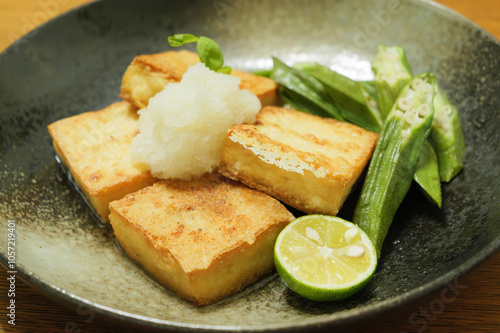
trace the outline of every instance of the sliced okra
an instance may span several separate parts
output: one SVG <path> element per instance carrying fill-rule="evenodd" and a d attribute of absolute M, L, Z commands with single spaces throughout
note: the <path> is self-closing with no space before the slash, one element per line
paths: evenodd
<path fill-rule="evenodd" d="M 383 119 L 385 119 L 404 86 L 411 80 L 413 76 L 405 51 L 402 47 L 379 45 L 376 58 L 372 61 L 372 66 L 375 76 L 375 83 L 377 92 L 379 108 Z"/>
<path fill-rule="evenodd" d="M 440 179 L 437 155 L 431 143 L 427 139 L 423 145 L 421 154 L 419 158 L 413 178 L 430 202 L 434 203 L 437 207 L 441 208 L 442 202 L 441 183 Z"/>
<path fill-rule="evenodd" d="M 423 73 L 413 78 L 403 89 L 393 106 L 380 133 L 378 141 L 371 159 L 361 193 L 354 214 L 353 221 L 361 227 L 372 240 L 379 254 L 384 240 L 397 210 L 410 187 L 412 180 L 424 143 L 428 136 L 431 128 L 434 111 L 433 99 L 436 79 L 433 74 Z"/>
<path fill-rule="evenodd" d="M 465 151 L 465 143 L 463 131 L 457 109 L 438 86 L 436 91 L 436 95 L 434 100 L 435 114 L 430 135 L 430 140 L 433 144 L 438 157 L 439 167 L 439 172 L 441 181 L 448 182 L 458 174 L 462 170 Z"/>
<path fill-rule="evenodd" d="M 406 56 L 405 50 L 401 47 L 396 46 L 388 47 L 381 44 L 378 48 L 377 56 L 372 64 L 373 69 L 375 73 L 375 83 L 378 96 L 379 106 L 382 114 L 386 115 L 396 100 L 404 86 L 412 79 L 412 72 Z M 431 157 L 435 153 L 432 146 L 426 145 L 423 152 L 426 156 L 421 156 L 420 161 L 417 165 L 415 174 L 413 178 L 419 185 L 428 199 L 433 203 L 441 207 L 441 188 L 440 179 L 435 177 L 434 172 L 438 167 L 438 160 Z"/>

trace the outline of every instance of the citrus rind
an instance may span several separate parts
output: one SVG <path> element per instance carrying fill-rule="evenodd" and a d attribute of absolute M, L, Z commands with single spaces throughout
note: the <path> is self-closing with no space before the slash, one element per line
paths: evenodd
<path fill-rule="evenodd" d="M 307 215 L 298 218 L 287 225 L 279 235 L 277 239 L 274 251 L 274 259 L 277 272 L 289 289 L 302 296 L 308 299 L 316 301 L 337 301 L 345 299 L 353 295 L 365 287 L 371 280 L 375 272 L 377 264 L 377 256 L 375 248 L 373 244 L 366 234 L 356 225 L 338 217 L 325 215 Z M 359 236 L 356 243 L 362 242 L 368 262 L 365 266 L 364 270 L 360 272 L 356 278 L 350 279 L 344 283 L 320 283 L 309 281 L 299 274 L 293 269 L 289 259 L 283 254 L 281 249 L 283 241 L 287 234 L 298 228 L 307 228 L 311 221 L 314 223 L 324 223 L 328 224 L 328 228 L 345 228 L 348 230 L 357 230 Z M 329 272 L 335 274 L 339 273 L 342 276 L 342 272 Z"/>

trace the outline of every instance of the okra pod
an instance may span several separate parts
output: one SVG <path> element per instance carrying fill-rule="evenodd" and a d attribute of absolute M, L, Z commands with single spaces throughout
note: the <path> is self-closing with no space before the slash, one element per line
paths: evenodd
<path fill-rule="evenodd" d="M 371 99 L 372 100 L 376 103 L 378 109 L 378 98 L 375 83 L 374 81 L 358 81 L 366 92 L 367 92 Z M 380 109 L 379 112 L 380 114 Z"/>
<path fill-rule="evenodd" d="M 413 178 L 420 187 L 427 198 L 438 207 L 441 208 L 442 203 L 441 184 L 439 172 L 438 161 L 437 155 L 433 147 L 427 139 L 423 145 L 421 154 L 419 158 Z"/>
<path fill-rule="evenodd" d="M 316 79 L 313 76 L 288 66 L 276 58 L 273 58 L 274 67 L 271 73 L 271 78 L 273 79 L 283 87 L 309 101 L 311 105 L 315 105 L 312 110 L 302 110 L 307 112 L 314 113 L 319 109 L 323 110 L 322 115 L 323 116 L 327 115 L 341 121 L 345 121 L 329 96 L 324 89 L 323 85 Z"/>
<path fill-rule="evenodd" d="M 346 120 L 363 128 L 376 132 L 380 132 L 382 125 L 382 119 L 376 102 L 371 97 L 362 84 L 344 76 L 324 66 L 318 64 L 313 75 L 326 86 L 326 90 L 335 102 L 341 113 Z"/>
<path fill-rule="evenodd" d="M 315 104 L 310 102 L 310 101 L 294 91 L 286 88 L 287 87 L 280 86 L 279 90 L 280 98 L 282 101 L 284 107 L 312 114 L 323 117 L 330 117 L 330 115 L 323 109 L 319 107 Z"/>
<path fill-rule="evenodd" d="M 412 72 L 403 48 L 396 46 L 388 47 L 381 44 L 378 48 L 377 56 L 373 62 L 372 67 L 375 73 L 375 84 L 381 113 L 384 115 L 391 109 L 396 99 L 405 85 L 412 79 Z M 432 146 L 424 145 L 424 152 L 425 156 L 420 157 L 421 162 L 417 164 L 416 171 L 413 178 L 419 185 L 428 199 L 433 203 L 440 207 L 441 203 L 441 188 L 440 179 L 435 177 L 434 171 L 438 169 L 438 160 L 431 157 L 434 153 Z"/>
<path fill-rule="evenodd" d="M 312 86 L 314 91 L 323 96 L 323 103 L 330 103 L 332 108 L 336 110 L 340 116 L 333 116 L 335 118 L 344 120 L 352 123 L 371 131 L 379 132 L 382 125 L 382 120 L 379 112 L 377 108 L 377 103 L 372 94 L 372 91 L 362 83 L 350 79 L 325 67 L 315 63 L 297 63 L 291 68 L 276 60 L 272 78 L 273 78 L 281 85 L 280 96 L 287 105 L 296 109 L 322 116 L 326 114 L 320 110 L 325 110 L 327 115 L 331 116 L 332 112 L 318 102 L 316 96 L 312 96 L 310 91 L 301 88 L 297 82 L 285 82 L 291 79 L 285 76 L 293 73 L 292 79 L 302 76 L 303 80 L 309 88 Z M 325 99 L 324 94 L 325 92 L 329 98 Z"/>
<path fill-rule="evenodd" d="M 375 100 L 370 95 L 364 85 L 338 73 L 323 65 L 306 63 L 307 64 L 298 64 L 296 68 L 300 69 L 304 72 L 311 74 L 323 84 L 326 91 L 334 101 L 336 106 L 345 120 L 368 130 L 376 132 L 380 132 L 382 125 L 382 119 Z"/>
<path fill-rule="evenodd" d="M 402 47 L 394 46 L 388 47 L 384 45 L 379 45 L 376 58 L 372 61 L 372 66 L 375 76 L 375 83 L 377 91 L 379 108 L 383 119 L 385 119 L 404 86 L 411 80 L 413 76 L 405 51 Z"/>
<path fill-rule="evenodd" d="M 359 225 L 373 241 L 379 255 L 390 225 L 398 208 L 409 189 L 423 145 L 429 134 L 431 128 L 434 111 L 433 101 L 436 78 L 432 74 L 424 73 L 413 78 L 404 88 L 394 104 L 380 133 L 354 214 L 353 221 Z"/>
<path fill-rule="evenodd" d="M 314 71 L 316 67 L 316 63 L 314 62 L 302 62 L 298 63 L 294 63 L 292 67 L 300 71 L 310 74 L 312 74 Z"/>
<path fill-rule="evenodd" d="M 434 147 L 438 157 L 439 167 L 439 172 L 441 181 L 448 182 L 460 172 L 463 166 L 463 162 L 465 153 L 465 143 L 463 131 L 457 109 L 449 100 L 438 85 L 434 101 L 435 113 L 433 124 L 430 135 L 430 139 Z"/>

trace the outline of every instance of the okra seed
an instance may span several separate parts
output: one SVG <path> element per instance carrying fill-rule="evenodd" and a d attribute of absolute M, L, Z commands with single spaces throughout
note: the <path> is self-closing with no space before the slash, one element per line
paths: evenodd
<path fill-rule="evenodd" d="M 401 135 L 403 140 L 405 140 L 409 137 L 410 131 L 409 129 L 404 129 L 406 130 L 402 130 Z"/>
<path fill-rule="evenodd" d="M 414 124 L 417 123 L 418 119 L 418 113 L 417 109 L 411 109 L 405 114 L 404 118 L 406 122 L 410 124 Z"/>
<path fill-rule="evenodd" d="M 409 109 L 410 105 L 408 99 L 404 98 L 400 98 L 398 101 L 398 106 L 401 110 L 405 111 Z"/>
<path fill-rule="evenodd" d="M 418 109 L 418 113 L 419 117 L 423 118 L 427 116 L 430 112 L 430 109 L 428 105 L 426 104 L 421 104 Z"/>
<path fill-rule="evenodd" d="M 450 115 L 452 112 L 452 108 L 448 105 L 446 105 L 442 107 L 442 112 L 446 115 Z"/>
<path fill-rule="evenodd" d="M 397 111 L 396 109 L 395 114 L 398 118 L 404 119 L 404 113 L 402 111 L 398 110 Z"/>
<path fill-rule="evenodd" d="M 424 82 L 421 88 L 421 91 L 425 93 L 431 93 L 433 89 L 431 84 L 427 83 Z"/>
<path fill-rule="evenodd" d="M 425 82 L 421 79 L 419 78 L 417 78 L 413 80 L 411 84 L 411 88 L 414 90 L 420 90 L 422 86 Z"/>

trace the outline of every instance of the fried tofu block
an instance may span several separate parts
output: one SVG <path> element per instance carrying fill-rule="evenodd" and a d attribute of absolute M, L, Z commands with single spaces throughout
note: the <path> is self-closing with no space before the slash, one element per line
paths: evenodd
<path fill-rule="evenodd" d="M 117 240 L 128 255 L 164 284 L 183 298 L 199 306 L 209 305 L 239 291 L 274 269 L 273 254 L 274 243 L 279 233 L 294 217 L 281 203 L 266 194 L 256 191 L 213 172 L 195 180 L 163 180 L 110 204 L 111 211 L 110 218 Z"/>
<path fill-rule="evenodd" d="M 266 193 L 303 212 L 336 215 L 350 192 L 353 185 L 362 172 L 372 154 L 378 135 L 346 122 L 323 118 L 293 110 L 270 106 L 262 109 L 258 115 L 255 123 L 233 126 L 228 132 L 223 149 L 221 165 L 219 171 L 224 175 Z"/>
<path fill-rule="evenodd" d="M 147 106 L 150 98 L 162 90 L 168 83 L 175 82 L 179 82 L 189 66 L 200 61 L 198 55 L 190 51 L 183 50 L 179 51 L 168 51 L 161 53 L 136 56 L 125 72 L 122 79 L 121 94 L 122 98 L 138 108 L 143 108 Z M 241 78 L 240 88 L 249 90 L 259 98 L 263 106 L 268 105 L 274 105 L 278 104 L 279 100 L 277 93 L 277 83 L 273 80 L 263 77 L 233 69 L 231 74 Z"/>
<path fill-rule="evenodd" d="M 277 105 L 281 104 L 278 95 L 278 85 L 275 81 L 271 79 L 266 77 L 258 76 L 254 74 L 242 71 L 236 69 L 232 69 L 231 74 L 240 78 L 241 80 L 240 89 L 244 89 L 248 90 L 257 96 L 261 102 L 263 108 L 264 107 L 270 105 Z"/>
<path fill-rule="evenodd" d="M 133 164 L 130 158 L 129 147 L 132 139 L 138 132 L 138 118 L 136 109 L 126 102 L 118 102 L 98 111 L 88 112 L 60 120 L 48 126 L 55 150 L 60 159 L 69 170 L 79 188 L 104 222 L 108 222 L 109 208 L 109 202 L 119 199 L 130 193 L 152 184 L 155 180 L 145 166 Z"/>

